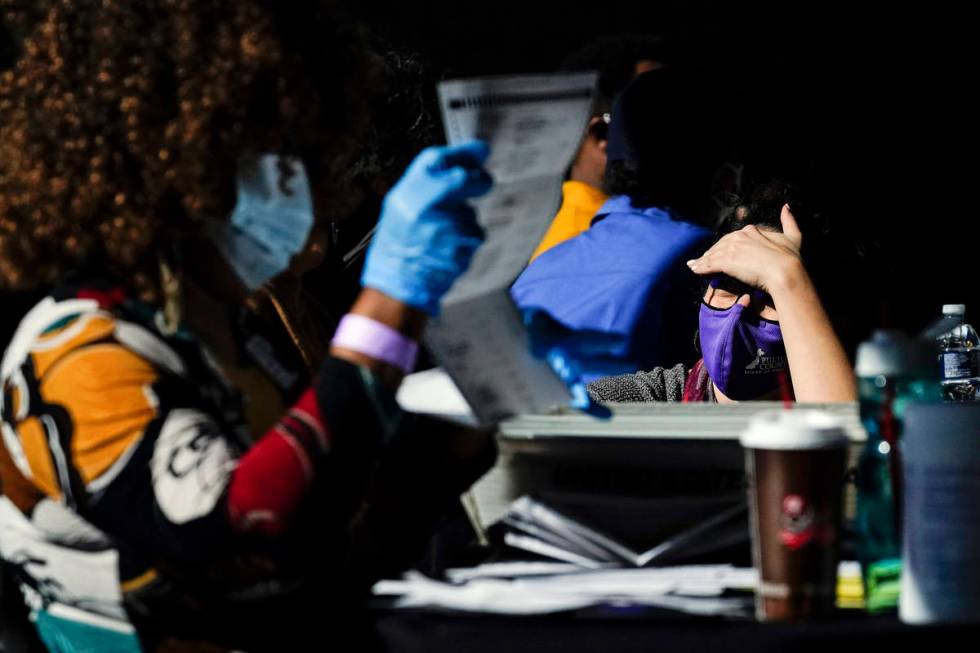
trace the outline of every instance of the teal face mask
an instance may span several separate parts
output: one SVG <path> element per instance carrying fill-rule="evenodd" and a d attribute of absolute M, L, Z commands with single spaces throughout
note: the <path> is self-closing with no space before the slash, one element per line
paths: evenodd
<path fill-rule="evenodd" d="M 285 185 L 288 192 L 284 192 L 280 184 L 280 154 L 266 154 L 253 158 L 246 159 L 239 164 L 237 176 L 237 201 L 229 220 L 208 220 L 206 232 L 249 291 L 253 291 L 270 279 L 287 269 L 293 256 L 303 250 L 314 223 L 313 203 L 305 168 L 299 158 L 284 158 L 292 171 Z"/>

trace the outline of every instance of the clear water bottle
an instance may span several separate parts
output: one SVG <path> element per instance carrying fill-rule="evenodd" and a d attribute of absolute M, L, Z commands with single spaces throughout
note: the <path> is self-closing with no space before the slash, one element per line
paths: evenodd
<path fill-rule="evenodd" d="M 974 328 L 965 321 L 965 304 L 948 304 L 943 306 L 943 316 L 941 320 L 949 329 L 937 336 L 944 399 L 948 401 L 980 401 L 980 339 Z"/>

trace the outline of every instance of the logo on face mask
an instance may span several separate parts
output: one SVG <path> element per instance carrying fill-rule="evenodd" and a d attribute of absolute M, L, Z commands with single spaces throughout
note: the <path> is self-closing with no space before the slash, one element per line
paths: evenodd
<path fill-rule="evenodd" d="M 756 357 L 744 368 L 745 374 L 755 375 L 768 374 L 786 369 L 786 357 L 781 355 L 769 356 L 763 349 L 757 348 Z"/>

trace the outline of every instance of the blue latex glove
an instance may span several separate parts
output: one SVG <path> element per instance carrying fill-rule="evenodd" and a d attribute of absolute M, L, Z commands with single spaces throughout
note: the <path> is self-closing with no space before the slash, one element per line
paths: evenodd
<path fill-rule="evenodd" d="M 532 309 L 524 312 L 524 322 L 530 336 L 532 354 L 545 360 L 565 383 L 572 394 L 571 406 L 596 417 L 609 418 L 612 412 L 606 407 L 592 402 L 586 388 L 586 383 L 591 379 L 636 371 L 636 365 L 616 353 L 625 350 L 625 337 L 597 331 L 575 331 L 564 326 L 552 318 L 544 311 Z"/>
<path fill-rule="evenodd" d="M 475 211 L 466 200 L 488 193 L 493 183 L 481 166 L 489 155 L 489 147 L 481 141 L 472 141 L 456 145 L 428 148 L 419 154 L 385 198 L 377 231 L 369 250 L 362 278 L 362 286 L 375 289 L 431 315 L 437 314 L 440 300 L 469 265 L 475 251 L 483 241 L 483 232 L 477 222 Z"/>

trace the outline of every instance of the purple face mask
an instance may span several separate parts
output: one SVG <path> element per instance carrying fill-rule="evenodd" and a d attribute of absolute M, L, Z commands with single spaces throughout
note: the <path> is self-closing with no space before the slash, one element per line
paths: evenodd
<path fill-rule="evenodd" d="M 699 317 L 700 341 L 705 367 L 710 378 L 721 392 L 733 400 L 754 400 L 779 387 L 779 373 L 787 368 L 785 349 L 779 324 L 746 311 L 746 307 L 737 303 L 727 309 L 716 309 L 702 303 Z"/>

